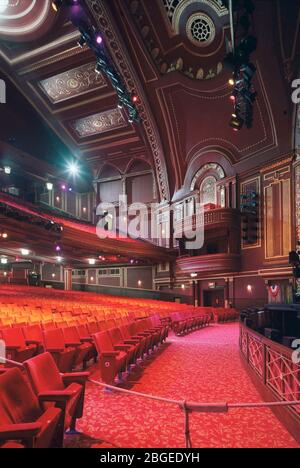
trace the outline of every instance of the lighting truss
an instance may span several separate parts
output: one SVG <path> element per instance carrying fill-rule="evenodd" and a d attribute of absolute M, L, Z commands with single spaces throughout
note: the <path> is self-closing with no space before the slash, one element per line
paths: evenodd
<path fill-rule="evenodd" d="M 81 47 L 89 47 L 96 57 L 96 63 L 95 72 L 102 73 L 108 78 L 118 97 L 118 107 L 127 109 L 128 114 L 128 119 L 130 123 L 136 122 L 137 123 L 141 121 L 136 104 L 138 100 L 136 96 L 131 94 L 128 90 L 123 79 L 114 65 L 109 53 L 105 47 L 104 41 L 101 32 L 97 30 L 90 20 L 89 15 L 83 1 L 77 0 L 57 0 L 52 2 L 53 9 L 57 12 L 60 8 L 64 8 L 73 24 L 79 31 L 81 35 L 78 45 Z"/>

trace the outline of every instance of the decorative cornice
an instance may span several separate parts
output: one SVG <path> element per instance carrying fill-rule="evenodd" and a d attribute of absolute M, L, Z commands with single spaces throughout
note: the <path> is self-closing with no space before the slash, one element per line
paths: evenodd
<path fill-rule="evenodd" d="M 161 200 L 170 200 L 170 195 L 166 165 L 161 141 L 156 123 L 142 86 L 139 80 L 135 74 L 128 55 L 120 37 L 112 23 L 111 15 L 105 1 L 101 0 L 87 0 L 87 5 L 91 13 L 99 26 L 106 40 L 106 44 L 116 64 L 122 75 L 127 87 L 130 92 L 137 92 L 139 96 L 140 100 L 138 107 L 139 114 L 142 120 L 142 124 L 153 156 Z"/>
<path fill-rule="evenodd" d="M 293 156 L 289 156 L 289 157 L 282 159 L 267 166 L 263 167 L 260 171 L 262 173 L 276 169 L 286 164 L 291 164 L 293 160 Z"/>

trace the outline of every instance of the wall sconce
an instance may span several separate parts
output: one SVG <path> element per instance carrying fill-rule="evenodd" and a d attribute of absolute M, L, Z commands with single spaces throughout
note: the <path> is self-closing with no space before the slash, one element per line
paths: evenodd
<path fill-rule="evenodd" d="M 247 291 L 248 293 L 252 293 L 253 289 L 253 286 L 251 285 L 247 285 Z"/>

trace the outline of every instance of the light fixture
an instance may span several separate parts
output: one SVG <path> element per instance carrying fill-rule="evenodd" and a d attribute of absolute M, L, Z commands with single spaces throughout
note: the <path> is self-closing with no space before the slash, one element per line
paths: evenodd
<path fill-rule="evenodd" d="M 52 1 L 52 9 L 56 12 L 58 12 L 59 9 L 62 5 L 62 0 L 56 0 Z"/>
<path fill-rule="evenodd" d="M 8 238 L 8 234 L 5 232 L 1 234 L 1 235 L 3 239 L 7 239 Z"/>
<path fill-rule="evenodd" d="M 138 286 L 141 287 L 142 285 L 142 281 L 140 279 L 138 282 Z"/>
<path fill-rule="evenodd" d="M 191 275 L 189 275 L 193 278 L 196 278 L 198 276 L 197 273 L 191 273 Z"/>
<path fill-rule="evenodd" d="M 21 251 L 22 256 L 28 256 L 30 253 L 31 252 L 27 249 L 22 248 Z"/>
<path fill-rule="evenodd" d="M 85 207 L 83 207 L 83 213 L 86 213 L 87 212 L 87 208 Z"/>
<path fill-rule="evenodd" d="M 56 276 L 56 274 L 54 272 L 52 275 L 52 278 L 55 278 Z"/>
<path fill-rule="evenodd" d="M 59 256 L 57 258 L 56 256 L 56 260 L 59 264 L 60 263 L 63 261 L 63 258 Z"/>
<path fill-rule="evenodd" d="M 56 202 L 59 203 L 60 203 L 60 198 L 58 195 L 56 198 Z"/>
<path fill-rule="evenodd" d="M 89 279 L 93 282 L 94 281 L 94 277 L 92 277 Z"/>
<path fill-rule="evenodd" d="M 68 171 L 73 177 L 77 177 L 75 176 L 79 175 L 80 169 L 78 163 L 75 161 L 68 163 Z"/>
<path fill-rule="evenodd" d="M 230 78 L 228 82 L 228 83 L 230 86 L 234 86 L 235 85 L 235 81 L 234 78 Z"/>
<path fill-rule="evenodd" d="M 3 265 L 7 265 L 8 263 L 8 259 L 3 257 L 1 259 L 1 264 Z"/>
<path fill-rule="evenodd" d="M 5 166 L 4 168 L 4 172 L 6 175 L 10 175 L 12 171 L 11 167 L 9 166 Z M 1 0 L 0 1 L 0 9 L 1 7 Z"/>
<path fill-rule="evenodd" d="M 46 185 L 46 187 L 48 191 L 52 191 L 53 189 L 53 183 L 49 182 L 47 182 Z"/>
<path fill-rule="evenodd" d="M 96 263 L 96 259 L 92 259 L 92 258 L 88 260 L 89 265 L 95 265 Z"/>
<path fill-rule="evenodd" d="M 252 293 L 253 288 L 252 285 L 247 285 L 247 289 L 248 293 Z"/>
<path fill-rule="evenodd" d="M 185 285 L 183 283 L 181 286 L 182 291 L 183 290 L 185 290 Z"/>

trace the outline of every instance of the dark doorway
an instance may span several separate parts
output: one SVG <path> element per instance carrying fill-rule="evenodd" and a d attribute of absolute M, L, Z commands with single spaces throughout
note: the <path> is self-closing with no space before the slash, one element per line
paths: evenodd
<path fill-rule="evenodd" d="M 223 289 L 205 290 L 203 292 L 203 306 L 206 307 L 224 307 L 225 302 L 224 299 L 224 289 L 222 288 Z"/>

